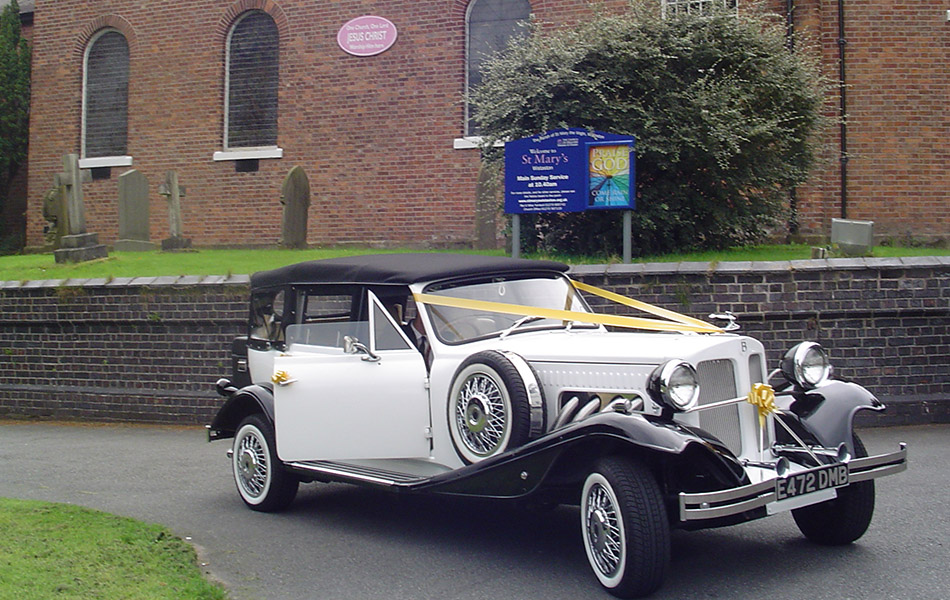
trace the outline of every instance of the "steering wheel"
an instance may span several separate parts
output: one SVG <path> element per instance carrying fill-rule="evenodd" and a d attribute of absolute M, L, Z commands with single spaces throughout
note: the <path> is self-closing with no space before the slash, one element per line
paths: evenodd
<path fill-rule="evenodd" d="M 467 314 L 447 321 L 439 327 L 439 333 L 442 338 L 450 342 L 463 340 L 482 336 L 499 330 L 494 318 L 481 314 Z"/>

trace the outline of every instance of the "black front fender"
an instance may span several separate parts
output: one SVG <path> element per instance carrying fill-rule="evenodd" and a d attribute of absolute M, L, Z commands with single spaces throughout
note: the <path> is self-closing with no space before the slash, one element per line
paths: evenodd
<path fill-rule="evenodd" d="M 262 414 L 272 426 L 274 422 L 274 402 L 272 386 L 268 384 L 259 385 L 252 384 L 235 392 L 228 397 L 224 404 L 217 412 L 208 428 L 208 441 L 233 437 L 241 421 L 249 415 L 257 413 Z"/>
<path fill-rule="evenodd" d="M 870 391 L 854 383 L 832 380 L 818 389 L 810 390 L 794 390 L 790 392 L 776 395 L 776 405 L 785 412 L 794 416 L 805 430 L 812 435 L 819 444 L 826 447 L 833 448 L 844 442 L 854 457 L 854 452 L 852 432 L 854 416 L 860 410 L 884 411 L 885 407 Z"/>
<path fill-rule="evenodd" d="M 701 459 L 702 466 L 696 466 L 704 475 L 715 481 L 714 488 L 737 486 L 746 483 L 744 471 L 735 456 L 716 439 L 701 430 L 686 427 L 674 422 L 609 412 L 595 415 L 580 422 L 559 429 L 514 450 L 424 481 L 412 487 L 418 491 L 452 494 L 511 498 L 526 496 L 544 487 L 571 485 L 583 480 L 592 464 L 599 457 L 620 454 L 629 454 L 645 457 L 652 468 L 660 469 L 683 462 L 681 458 Z"/>

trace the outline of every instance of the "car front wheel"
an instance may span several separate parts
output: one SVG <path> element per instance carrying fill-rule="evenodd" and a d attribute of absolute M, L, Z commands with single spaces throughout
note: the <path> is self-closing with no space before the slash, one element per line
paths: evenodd
<path fill-rule="evenodd" d="M 282 467 L 277 457 L 273 431 L 270 425 L 259 415 L 251 415 L 242 421 L 235 436 L 232 451 L 232 468 L 237 489 L 242 499 L 248 507 L 256 511 L 267 512 L 279 511 L 287 507 L 295 498 L 300 481 Z"/>
<path fill-rule="evenodd" d="M 875 503 L 875 490 L 874 479 L 848 485 L 837 490 L 837 497 L 831 500 L 793 510 L 792 515 L 801 532 L 811 541 L 824 545 L 843 545 L 851 543 L 860 538 L 868 529 L 873 515 Z M 856 433 L 853 438 L 856 458 L 866 457 L 868 453 Z"/>
<path fill-rule="evenodd" d="M 582 493 L 580 514 L 584 547 L 592 569 L 603 587 L 616 597 L 629 598 L 645 596 L 657 590 L 665 578 L 670 563 L 670 531 L 660 489 L 652 473 L 637 461 L 613 457 L 599 461 L 585 480 Z"/>

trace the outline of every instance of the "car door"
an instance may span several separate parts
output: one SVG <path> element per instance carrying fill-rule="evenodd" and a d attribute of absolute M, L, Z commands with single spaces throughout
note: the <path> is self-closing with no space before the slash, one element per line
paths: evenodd
<path fill-rule="evenodd" d="M 285 461 L 428 457 L 430 449 L 430 421 L 426 369 L 422 356 L 371 291 L 365 289 L 366 319 L 296 324 L 288 328 L 287 351 L 274 359 L 275 383 L 275 425 L 278 456 Z M 351 354 L 344 350 L 346 337 L 364 346 Z"/>

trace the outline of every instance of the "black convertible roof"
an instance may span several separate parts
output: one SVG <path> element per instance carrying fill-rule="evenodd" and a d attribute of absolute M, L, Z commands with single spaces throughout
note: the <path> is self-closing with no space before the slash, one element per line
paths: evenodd
<path fill-rule="evenodd" d="M 251 287 L 257 288 L 291 284 L 327 283 L 378 284 L 404 285 L 470 275 L 566 271 L 569 265 L 554 261 L 517 259 L 501 257 L 455 254 L 422 253 L 418 254 L 389 254 L 342 257 L 298 263 L 272 270 L 257 272 L 251 276 Z"/>

